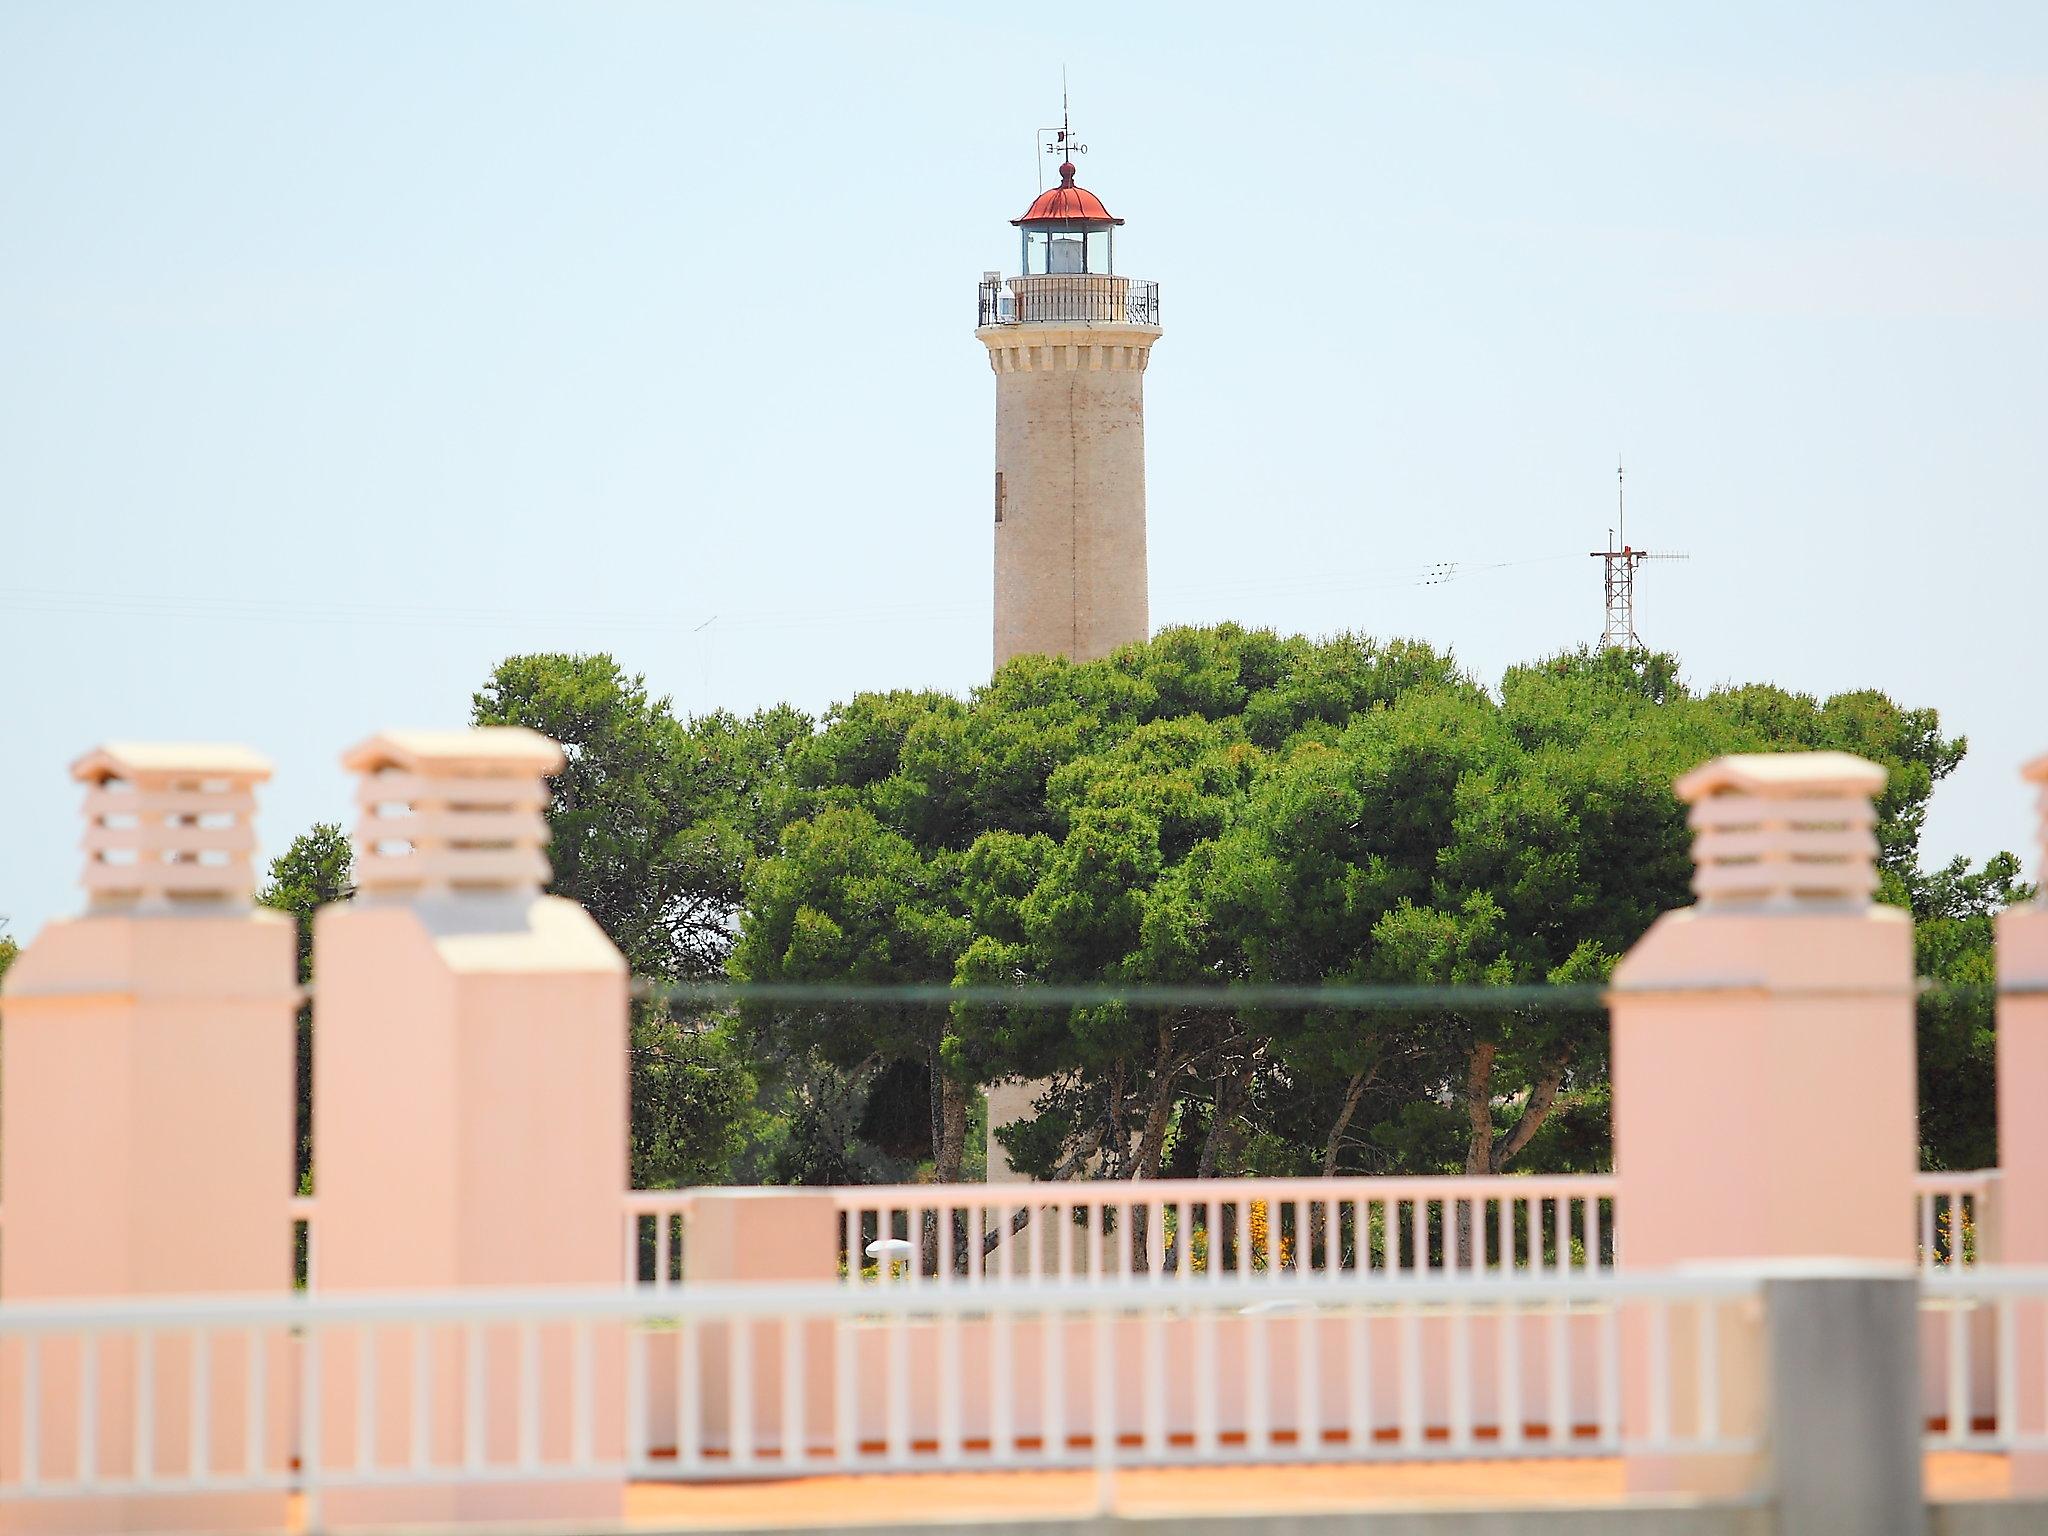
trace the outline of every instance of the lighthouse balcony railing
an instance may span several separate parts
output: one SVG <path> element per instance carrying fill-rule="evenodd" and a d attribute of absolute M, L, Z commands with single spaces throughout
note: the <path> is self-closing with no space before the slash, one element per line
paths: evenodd
<path fill-rule="evenodd" d="M 1006 284 L 985 282 L 979 286 L 977 325 L 981 327 L 1055 323 L 1159 325 L 1160 302 L 1158 282 L 1106 275 L 1078 274 L 1034 276 L 1010 279 Z"/>

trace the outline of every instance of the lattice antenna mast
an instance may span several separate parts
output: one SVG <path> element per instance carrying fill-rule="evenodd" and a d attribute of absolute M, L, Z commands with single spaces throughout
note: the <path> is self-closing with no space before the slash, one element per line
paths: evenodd
<path fill-rule="evenodd" d="M 1590 553 L 1603 561 L 1605 620 L 1600 644 L 1602 648 L 1643 649 L 1643 643 L 1635 627 L 1635 580 L 1638 567 L 1647 560 L 1684 560 L 1690 557 L 1683 553 L 1636 550 L 1627 542 L 1625 520 L 1625 471 L 1620 459 L 1617 463 L 1617 526 L 1608 531 L 1608 548 Z"/>

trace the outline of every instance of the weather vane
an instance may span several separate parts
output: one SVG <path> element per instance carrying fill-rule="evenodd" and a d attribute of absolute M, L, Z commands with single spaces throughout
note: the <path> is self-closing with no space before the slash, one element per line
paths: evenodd
<path fill-rule="evenodd" d="M 1062 73 L 1062 123 L 1057 127 L 1043 127 L 1036 131 L 1044 156 L 1057 156 L 1060 162 L 1070 160 L 1074 154 L 1087 154 L 1088 146 L 1080 141 L 1071 127 L 1065 69 Z M 1044 183 L 1044 159 L 1039 162 L 1039 182 L 1042 191 Z"/>

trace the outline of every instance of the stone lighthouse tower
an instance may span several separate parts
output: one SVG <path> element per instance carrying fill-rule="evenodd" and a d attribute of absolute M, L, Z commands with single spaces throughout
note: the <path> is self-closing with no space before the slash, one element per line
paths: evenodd
<path fill-rule="evenodd" d="M 1114 264 L 1115 219 L 1096 195 L 1077 185 L 1070 159 L 1059 167 L 1060 185 L 1041 194 L 1014 224 L 1021 231 L 1020 275 L 983 274 L 976 336 L 986 345 L 996 380 L 994 661 L 998 667 L 1018 654 L 1056 654 L 1087 661 L 1148 637 L 1143 377 L 1153 343 L 1160 337 L 1158 285 L 1117 275 Z M 1071 133 L 1059 135 L 1072 152 Z"/>

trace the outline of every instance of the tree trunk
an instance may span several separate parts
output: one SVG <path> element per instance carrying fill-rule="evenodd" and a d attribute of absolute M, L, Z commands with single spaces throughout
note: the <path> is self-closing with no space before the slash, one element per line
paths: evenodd
<path fill-rule="evenodd" d="M 927 1053 L 929 1130 L 935 1166 L 943 1162 L 943 1147 L 945 1132 L 942 1105 L 942 1086 L 944 1075 L 941 1063 L 942 1029 L 935 1027 L 929 1041 Z M 941 1173 L 935 1176 L 943 1183 L 945 1176 Z"/>
<path fill-rule="evenodd" d="M 968 1089 L 942 1070 L 939 1075 L 940 1135 L 935 1151 L 935 1181 L 942 1184 L 960 1182 L 963 1168 L 968 1099 Z"/>
<path fill-rule="evenodd" d="M 1162 1019 L 1157 1034 L 1158 1053 L 1152 1095 L 1132 1160 L 1131 1179 L 1155 1178 L 1163 1158 L 1164 1140 L 1170 1122 L 1177 1079 L 1187 1062 L 1174 1056 L 1172 1022 Z M 1150 1206 L 1128 1206 L 1128 1218 L 1133 1224 L 1130 1248 L 1135 1273 L 1149 1273 L 1149 1248 Z"/>
<path fill-rule="evenodd" d="M 1256 1061 L 1254 1056 L 1234 1070 L 1218 1078 L 1211 1120 L 1198 1160 L 1197 1178 L 1214 1178 L 1222 1156 L 1234 1142 L 1233 1124 L 1255 1071 Z"/>
<path fill-rule="evenodd" d="M 1327 1139 L 1323 1157 L 1322 1176 L 1327 1179 L 1335 1177 L 1343 1135 L 1377 1070 L 1376 1066 L 1353 1075 L 1348 1081 L 1344 1100 Z M 1332 1272 L 1342 1267 L 1342 1253 L 1334 1251 L 1328 1228 L 1332 1203 L 1325 1201 L 1311 1204 L 1311 1227 L 1300 1262 L 1306 1267 L 1320 1248 L 1325 1269 Z M 1360 1222 L 1354 1241 L 1361 1259 L 1367 1237 Z M 1338 1238 L 1341 1244 L 1341 1216 Z"/>
<path fill-rule="evenodd" d="M 1117 1177 L 1130 1149 L 1124 1121 L 1124 1086 L 1127 1065 L 1119 1056 L 1107 1087 L 1101 1152 L 1102 1158 L 1101 1174 L 1107 1177 Z"/>
<path fill-rule="evenodd" d="M 1323 1158 L 1322 1177 L 1333 1178 L 1336 1173 L 1342 1138 L 1362 1098 L 1364 1092 L 1376 1075 L 1376 1066 L 1352 1076 L 1348 1083 L 1344 1100 L 1327 1139 Z"/>
<path fill-rule="evenodd" d="M 1464 1096 L 1469 1128 L 1468 1144 L 1464 1172 L 1472 1176 L 1492 1174 L 1498 1171 L 1493 1164 L 1494 1128 L 1492 1118 L 1492 1074 L 1498 1046 L 1489 1042 L 1475 1044 L 1468 1059 L 1468 1070 Z"/>
<path fill-rule="evenodd" d="M 1476 1043 L 1469 1058 L 1465 1095 L 1469 1132 L 1465 1171 L 1466 1175 L 1485 1175 L 1499 1171 L 1493 1166 L 1494 1130 L 1492 1118 L 1492 1074 L 1498 1046 L 1490 1043 Z M 1455 1262 L 1458 1268 L 1471 1268 L 1474 1256 L 1473 1208 L 1470 1202 L 1453 1202 L 1455 1236 L 1446 1233 L 1447 1240 L 1454 1241 Z M 1427 1233 L 1418 1234 L 1420 1243 L 1427 1244 Z M 1418 1263 L 1426 1262 L 1426 1254 L 1417 1254 Z"/>
<path fill-rule="evenodd" d="M 1185 1064 L 1174 1059 L 1171 1024 L 1162 1021 L 1158 1031 L 1158 1055 L 1155 1065 L 1153 1093 L 1142 1125 L 1132 1161 L 1131 1178 L 1150 1178 L 1156 1175 L 1163 1157 L 1164 1137 L 1170 1121 L 1178 1075 Z"/>
<path fill-rule="evenodd" d="M 1566 1066 L 1564 1058 L 1554 1058 L 1544 1063 L 1515 1126 L 1506 1140 L 1492 1151 L 1490 1172 L 1502 1173 L 1508 1162 L 1522 1150 L 1546 1121 L 1556 1104 Z"/>

